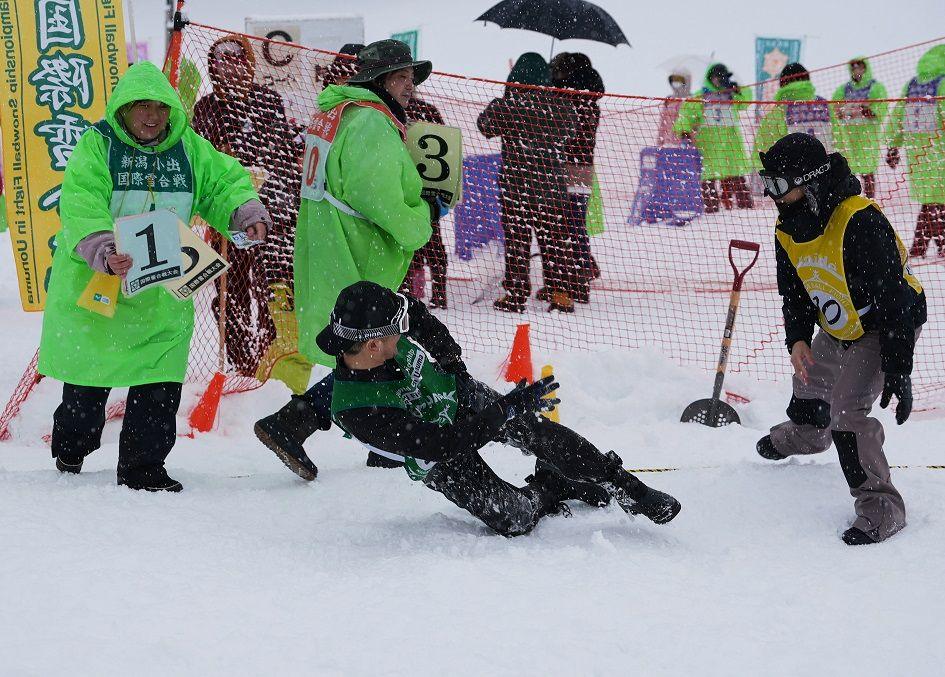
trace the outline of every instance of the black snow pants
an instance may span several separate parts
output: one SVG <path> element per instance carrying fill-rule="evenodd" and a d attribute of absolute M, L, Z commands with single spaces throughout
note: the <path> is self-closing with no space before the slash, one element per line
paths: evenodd
<path fill-rule="evenodd" d="M 176 415 L 180 404 L 182 383 L 161 382 L 134 386 L 129 389 L 123 422 L 119 440 L 119 456 L 117 472 L 119 481 L 128 471 L 162 466 L 176 440 Z M 64 383 L 62 404 L 55 410 L 51 446 L 54 457 L 76 463 L 100 447 L 105 420 L 106 402 L 111 388 L 83 386 Z"/>
<path fill-rule="evenodd" d="M 518 488 L 497 476 L 478 453 L 465 454 L 437 463 L 423 481 L 428 487 L 442 494 L 453 503 L 469 512 L 499 534 L 507 537 L 523 535 L 532 530 L 540 518 L 549 513 L 546 506 L 531 487 Z M 506 424 L 504 442 L 553 465 L 568 478 L 598 483 L 611 480 L 623 472 L 621 462 L 603 454 L 592 444 L 573 431 L 544 417 L 526 416 Z M 487 385 L 470 378 L 458 377 L 457 383 L 459 405 L 479 412 L 501 396 Z"/>

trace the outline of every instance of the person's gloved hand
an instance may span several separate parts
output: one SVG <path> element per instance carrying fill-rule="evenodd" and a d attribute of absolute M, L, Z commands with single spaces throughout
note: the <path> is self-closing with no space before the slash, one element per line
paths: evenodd
<path fill-rule="evenodd" d="M 457 376 L 468 376 L 468 371 L 467 367 L 461 358 L 457 356 L 453 358 L 445 358 L 437 363 L 442 371 Z"/>
<path fill-rule="evenodd" d="M 538 413 L 550 411 L 560 403 L 559 399 L 546 397 L 560 387 L 553 375 L 549 375 L 527 386 L 525 379 L 520 381 L 512 391 L 500 398 L 497 402 L 506 414 L 506 421 L 531 413 Z"/>
<path fill-rule="evenodd" d="M 438 221 L 445 217 L 449 213 L 450 209 L 446 202 L 438 195 L 423 198 L 429 203 L 431 215 L 431 221 Z"/>
<path fill-rule="evenodd" d="M 896 396 L 898 400 L 896 408 L 896 418 L 897 424 L 901 425 L 908 419 L 912 409 L 913 402 L 911 376 L 907 374 L 886 373 L 880 403 L 880 407 L 885 409 L 889 405 L 892 394 Z"/>
<path fill-rule="evenodd" d="M 900 161 L 900 156 L 898 147 L 891 147 L 887 149 L 886 159 L 886 163 L 890 168 L 895 169 L 898 165 Z"/>

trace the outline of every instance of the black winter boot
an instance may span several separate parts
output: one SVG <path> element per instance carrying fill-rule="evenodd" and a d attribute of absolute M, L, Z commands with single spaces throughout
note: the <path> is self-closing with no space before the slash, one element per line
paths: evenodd
<path fill-rule="evenodd" d="M 368 467 L 385 468 L 390 469 L 403 467 L 405 463 L 385 457 L 370 450 L 367 457 L 366 466 Z"/>
<path fill-rule="evenodd" d="M 771 439 L 771 435 L 766 435 L 757 442 L 756 447 L 757 453 L 762 457 L 769 460 L 782 460 L 787 457 L 777 451 Z"/>
<path fill-rule="evenodd" d="M 157 466 L 143 466 L 127 470 L 117 478 L 118 485 L 127 487 L 134 490 L 143 490 L 151 492 L 165 491 L 170 492 L 179 492 L 183 489 L 181 483 L 169 477 L 163 465 Z"/>
<path fill-rule="evenodd" d="M 84 459 L 84 455 L 68 455 L 61 451 L 60 454 L 56 457 L 55 466 L 62 473 L 69 473 L 76 474 L 80 473 L 83 465 Z"/>
<path fill-rule="evenodd" d="M 851 546 L 873 544 L 877 542 L 865 532 L 855 527 L 850 527 L 843 533 L 841 537 L 844 543 Z"/>
<path fill-rule="evenodd" d="M 318 469 L 305 452 L 303 444 L 316 430 L 328 430 L 332 422 L 320 420 L 317 411 L 302 398 L 294 396 L 288 404 L 275 413 L 256 422 L 254 431 L 258 439 L 267 447 L 274 452 L 287 467 L 303 479 L 311 481 L 316 478 Z"/>
<path fill-rule="evenodd" d="M 525 478 L 526 483 L 539 485 L 558 502 L 570 500 L 579 500 L 593 507 L 603 507 L 610 503 L 610 494 L 604 488 L 593 483 L 571 479 L 562 474 L 555 466 L 541 459 L 536 459 L 535 473 Z"/>
<path fill-rule="evenodd" d="M 612 462 L 610 478 L 600 484 L 610 493 L 625 512 L 632 515 L 641 514 L 657 524 L 664 524 L 674 519 L 681 509 L 681 504 L 672 496 L 649 487 L 632 474 L 623 469 L 622 459 L 613 451 L 609 451 L 606 455 Z"/>

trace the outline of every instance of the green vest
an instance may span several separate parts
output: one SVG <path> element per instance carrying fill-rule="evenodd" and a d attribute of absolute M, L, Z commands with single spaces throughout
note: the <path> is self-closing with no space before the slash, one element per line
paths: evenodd
<path fill-rule="evenodd" d="M 121 140 L 107 122 L 103 120 L 92 125 L 106 139 L 108 148 L 108 164 L 113 186 L 110 204 L 110 213 L 116 218 L 166 208 L 177 214 L 187 224 L 193 211 L 194 181 L 192 168 L 182 140 L 160 154 L 149 148 L 140 148 L 128 145 Z"/>
<path fill-rule="evenodd" d="M 458 406 L 455 376 L 441 371 L 429 360 L 424 350 L 403 336 L 398 343 L 398 352 L 394 359 L 404 376 L 401 380 L 378 382 L 348 381 L 336 379 L 333 388 L 331 410 L 337 424 L 337 413 L 351 409 L 370 407 L 384 407 L 402 409 L 425 422 L 444 426 L 453 424 Z M 389 458 L 404 462 L 409 477 L 414 480 L 423 480 L 436 463 L 397 454 L 366 445 L 373 451 Z"/>

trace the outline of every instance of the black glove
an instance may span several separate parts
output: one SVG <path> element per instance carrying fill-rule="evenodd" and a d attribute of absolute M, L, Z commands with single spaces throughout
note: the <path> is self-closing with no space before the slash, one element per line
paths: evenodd
<path fill-rule="evenodd" d="M 523 378 L 511 392 L 501 397 L 497 402 L 506 414 L 506 421 L 531 413 L 539 413 L 551 410 L 560 403 L 559 399 L 545 397 L 550 393 L 561 387 L 555 380 L 553 375 L 549 375 L 528 386 Z"/>
<path fill-rule="evenodd" d="M 912 409 L 913 402 L 911 376 L 908 374 L 886 373 L 880 403 L 880 408 L 886 408 L 893 394 L 899 399 L 896 408 L 896 418 L 897 424 L 901 425 L 908 419 Z"/>
<path fill-rule="evenodd" d="M 459 356 L 453 357 L 445 358 L 437 363 L 442 371 L 458 376 L 464 375 L 468 376 L 468 368 Z"/>
<path fill-rule="evenodd" d="M 890 147 L 887 151 L 886 158 L 886 162 L 889 167 L 893 169 L 897 167 L 900 162 L 900 156 L 898 147 Z"/>

